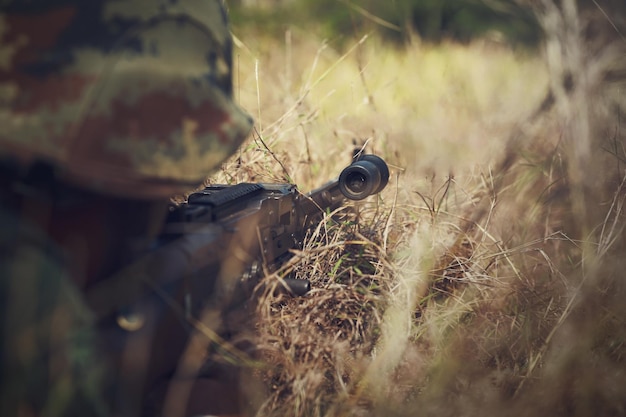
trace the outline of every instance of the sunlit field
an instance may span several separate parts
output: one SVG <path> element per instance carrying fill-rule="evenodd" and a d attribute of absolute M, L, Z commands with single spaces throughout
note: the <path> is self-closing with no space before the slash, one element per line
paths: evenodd
<path fill-rule="evenodd" d="M 623 147 L 624 39 L 617 36 L 610 53 L 588 59 L 589 48 L 581 42 L 558 46 L 558 35 L 547 27 L 547 44 L 536 51 L 509 48 L 495 37 L 462 45 L 450 42 L 434 45 L 415 40 L 403 47 L 388 45 L 373 35 L 358 37 L 339 46 L 298 28 L 285 29 L 283 38 L 271 38 L 242 27 L 234 27 L 235 98 L 257 120 L 254 134 L 211 182 L 293 182 L 304 193 L 337 176 L 358 148 L 385 158 L 391 169 L 390 183 L 381 194 L 356 205 L 358 215 L 349 222 L 329 221 L 313 232 L 303 253 L 297 253 L 288 273 L 312 280 L 313 291 L 301 299 L 267 292 L 258 298 L 258 323 L 252 336 L 259 365 L 250 369 L 245 388 L 252 413 L 260 416 L 551 415 L 575 416 L 626 415 L 626 315 L 624 297 L 623 177 L 626 154 Z"/>
<path fill-rule="evenodd" d="M 372 37 L 363 37 L 339 52 L 325 41 L 295 30 L 285 32 L 285 40 L 262 38 L 257 34 L 248 38 L 241 32 L 235 54 L 236 76 L 235 96 L 257 121 L 257 131 L 273 152 L 285 152 L 286 161 L 293 164 L 293 180 L 301 186 L 313 186 L 310 169 L 317 170 L 336 169 L 346 163 L 354 144 L 368 143 L 371 152 L 380 153 L 398 168 L 397 173 L 408 171 L 414 182 L 422 173 L 446 175 L 474 168 L 478 164 L 487 165 L 497 160 L 503 149 L 512 125 L 519 124 L 533 111 L 546 93 L 547 82 L 546 69 L 540 58 L 524 52 L 516 54 L 496 42 L 478 41 L 466 47 L 453 44 L 436 46 L 416 44 L 405 49 L 396 49 Z M 299 167 L 304 162 L 312 166 Z"/>

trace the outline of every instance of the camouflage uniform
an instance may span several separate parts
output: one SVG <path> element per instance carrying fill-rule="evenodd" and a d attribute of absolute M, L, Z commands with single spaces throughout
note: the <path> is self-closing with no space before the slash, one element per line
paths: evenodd
<path fill-rule="evenodd" d="M 23 163 L 29 164 L 35 156 L 53 161 L 68 179 L 82 186 L 137 198 L 167 197 L 200 183 L 207 174 L 234 151 L 249 131 L 251 120 L 231 102 L 231 42 L 220 1 L 194 0 L 81 1 L 55 0 L 3 0 L 0 17 L 0 117 L 2 152 L 19 157 Z"/>
<path fill-rule="evenodd" d="M 26 196 L 35 202 L 42 190 L 31 192 L 12 179 L 28 175 L 39 162 L 51 167 L 56 179 L 75 188 L 113 197 L 160 201 L 199 185 L 213 169 L 233 153 L 250 131 L 252 120 L 232 102 L 232 79 L 231 40 L 224 9 L 220 0 L 0 0 L 0 223 L 0 299 L 1 369 L 0 415 L 5 416 L 92 416 L 111 416 L 113 406 L 106 376 L 109 366 L 96 356 L 92 312 L 70 270 L 73 254 L 63 253 L 37 222 L 30 222 L 19 199 Z M 122 404 L 115 413 L 126 414 Z M 41 198 L 55 199 L 54 192 Z"/>
<path fill-rule="evenodd" d="M 2 364 L 0 387 L 0 416 L 21 416 L 40 415 L 49 416 L 66 415 L 107 416 L 109 409 L 101 391 L 105 383 L 102 366 L 92 349 L 93 333 L 91 314 L 84 304 L 79 293 L 69 280 L 67 272 L 63 266 L 62 255 L 51 241 L 37 229 L 3 208 L 0 212 L 0 306 L 2 314 L 0 324 Z"/>

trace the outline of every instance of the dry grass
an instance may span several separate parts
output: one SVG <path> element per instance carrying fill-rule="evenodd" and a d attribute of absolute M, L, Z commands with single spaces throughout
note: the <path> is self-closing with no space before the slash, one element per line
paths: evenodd
<path fill-rule="evenodd" d="M 593 7 L 571 14 L 572 1 L 563 1 L 563 10 L 544 0 L 537 9 L 547 30 L 546 53 L 537 55 L 512 51 L 501 45 L 480 41 L 467 46 L 413 44 L 402 50 L 390 49 L 371 36 L 357 40 L 344 52 L 334 50 L 331 45 L 292 28 L 281 42 L 240 30 L 236 58 L 236 97 L 257 119 L 257 133 L 214 181 L 293 181 L 305 191 L 336 175 L 348 161 L 355 144 L 385 157 L 392 167 L 392 180 L 382 195 L 358 206 L 358 218 L 341 223 L 327 222 L 314 232 L 289 269 L 294 275 L 312 280 L 313 291 L 303 298 L 289 298 L 269 290 L 259 295 L 255 341 L 259 358 L 267 365 L 256 371 L 249 397 L 259 416 L 524 415 L 626 415 L 626 334 L 623 267 L 624 235 L 624 103 L 626 40 L 619 2 L 610 24 L 597 33 L 576 26 L 608 18 Z M 572 33 L 587 33 L 585 40 Z"/>

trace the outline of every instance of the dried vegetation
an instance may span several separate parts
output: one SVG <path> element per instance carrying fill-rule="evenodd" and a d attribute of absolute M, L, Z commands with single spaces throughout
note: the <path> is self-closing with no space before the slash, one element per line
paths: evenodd
<path fill-rule="evenodd" d="M 343 54 L 293 29 L 281 43 L 241 31 L 237 58 L 239 99 L 258 119 L 258 133 L 215 180 L 294 181 L 307 191 L 346 163 L 355 141 L 389 160 L 393 179 L 382 195 L 359 205 L 348 222 L 329 219 L 310 235 L 304 251 L 296 253 L 286 272 L 312 281 L 312 292 L 298 299 L 268 289 L 257 297 L 256 354 L 263 365 L 251 372 L 256 382 L 249 388 L 251 403 L 259 416 L 527 415 L 604 416 L 626 415 L 626 333 L 624 233 L 625 167 L 626 8 L 621 1 L 580 3 L 543 1 L 529 2 L 540 18 L 546 35 L 542 57 L 512 52 L 504 46 L 477 41 L 469 46 L 412 44 L 403 51 L 386 51 L 375 39 L 363 38 Z"/>

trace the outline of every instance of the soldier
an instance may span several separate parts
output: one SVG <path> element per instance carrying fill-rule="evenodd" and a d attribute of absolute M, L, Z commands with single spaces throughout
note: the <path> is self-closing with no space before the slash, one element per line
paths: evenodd
<path fill-rule="evenodd" d="M 252 120 L 232 102 L 231 38 L 221 0 L 29 0 L 4 0 L 0 2 L 0 226 L 0 416 L 124 416 L 176 414 L 160 411 L 169 393 L 166 378 L 176 364 L 165 365 L 160 373 L 148 372 L 152 357 L 167 357 L 158 344 L 139 337 L 131 343 L 122 336 L 129 328 L 116 329 L 113 337 L 102 331 L 102 319 L 91 294 L 127 264 L 129 253 L 158 233 L 170 197 L 194 188 L 237 148 L 250 131 Z M 237 407 L 202 389 L 189 389 L 177 415 L 235 413 Z"/>

